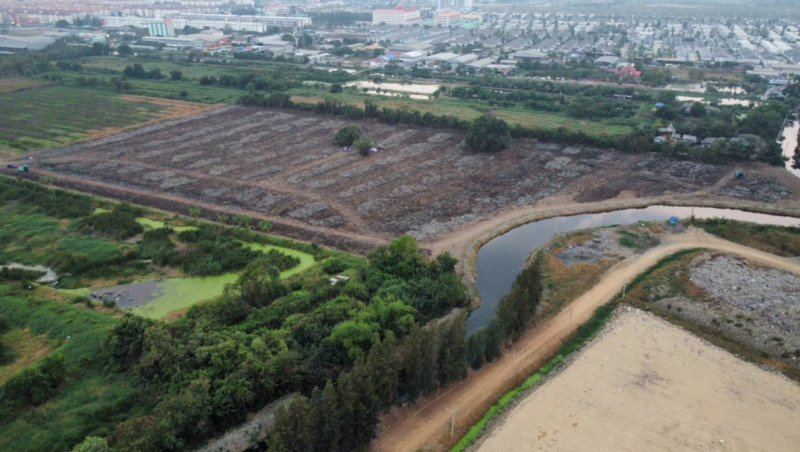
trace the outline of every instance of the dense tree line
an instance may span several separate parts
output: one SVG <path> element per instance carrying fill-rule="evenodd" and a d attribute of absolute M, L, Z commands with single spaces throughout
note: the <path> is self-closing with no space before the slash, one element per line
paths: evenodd
<path fill-rule="evenodd" d="M 40 51 L 33 51 L 10 54 L 0 54 L 0 76 L 10 76 L 15 75 L 28 77 L 51 70 L 51 62 L 78 58 L 86 56 L 103 54 L 105 48 L 101 45 L 97 46 L 71 46 L 62 40 L 60 40 Z"/>
<path fill-rule="evenodd" d="M 413 398 L 466 374 L 464 320 L 423 328 L 424 323 L 466 303 L 465 289 L 454 271 L 455 259 L 446 254 L 429 261 L 420 255 L 413 237 L 405 237 L 375 250 L 368 256 L 368 264 L 352 274 L 350 280 L 332 286 L 325 275 L 305 277 L 287 284 L 280 280 L 278 270 L 268 257 L 250 263 L 220 300 L 192 307 L 185 317 L 167 324 L 129 315 L 104 340 L 108 370 L 133 374 L 153 400 L 161 400 L 150 414 L 121 424 L 109 439 L 113 447 L 147 450 L 179 450 L 243 420 L 247 413 L 294 391 L 309 395 L 315 387 L 324 388 L 329 380 L 335 394 L 328 402 L 354 422 L 328 443 L 347 449 L 363 444 L 373 437 L 378 413 L 396 400 Z M 413 363 L 423 354 L 428 361 L 421 367 Z M 394 370 L 396 356 L 408 365 Z M 366 391 L 378 394 L 374 401 L 364 397 Z"/>
<path fill-rule="evenodd" d="M 544 257 L 543 253 L 537 253 L 515 279 L 510 292 L 502 298 L 499 303 L 495 318 L 485 327 L 470 336 L 467 341 L 466 348 L 466 358 L 470 366 L 476 369 L 500 356 L 503 344 L 518 339 L 535 317 L 542 298 L 544 262 Z"/>
<path fill-rule="evenodd" d="M 372 346 L 366 359 L 358 361 L 351 371 L 341 373 L 334 384 L 331 380 L 313 389 L 309 397 L 298 395 L 286 406 L 279 407 L 266 443 L 268 451 L 338 451 L 359 450 L 365 448 L 376 435 L 380 414 L 399 401 L 411 401 L 453 381 L 465 378 L 467 374 L 465 356 L 466 314 L 462 314 L 451 321 L 423 328 L 415 326 L 403 340 L 398 341 L 391 335 Z"/>
<path fill-rule="evenodd" d="M 500 356 L 503 344 L 520 336 L 534 317 L 542 295 L 542 255 L 538 253 L 517 278 L 510 293 L 501 300 L 496 317 L 489 326 L 466 338 L 466 315 L 462 314 L 449 322 L 423 328 L 416 326 L 399 342 L 391 336 L 373 346 L 365 361 L 358 361 L 350 372 L 340 374 L 335 386 L 331 380 L 313 389 L 309 399 L 301 395 L 284 407 L 279 408 L 267 442 L 268 451 L 356 450 L 367 446 L 376 434 L 379 414 L 399 401 L 411 401 L 453 381 L 466 377 L 468 365 L 476 369 Z"/>

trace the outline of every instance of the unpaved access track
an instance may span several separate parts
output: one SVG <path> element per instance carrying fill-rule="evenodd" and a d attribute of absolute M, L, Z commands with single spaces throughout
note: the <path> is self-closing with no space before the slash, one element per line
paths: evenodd
<path fill-rule="evenodd" d="M 456 410 L 457 420 L 455 439 L 462 436 L 473 422 L 477 420 L 501 395 L 517 385 L 554 353 L 575 328 L 589 318 L 597 307 L 607 303 L 622 290 L 624 284 L 666 256 L 685 249 L 704 248 L 735 254 L 757 263 L 800 275 L 800 263 L 723 240 L 699 230 L 693 229 L 685 233 L 668 236 L 662 244 L 642 254 L 630 257 L 613 267 L 601 282 L 567 306 L 560 314 L 544 323 L 533 328 L 515 345 L 514 377 L 510 378 L 512 363 L 511 357 L 506 357 L 485 366 L 465 380 L 401 412 L 391 412 L 385 416 L 382 425 L 383 430 L 372 446 L 372 450 L 385 451 L 443 450 L 454 442 L 449 434 L 451 415 L 444 407 Z"/>

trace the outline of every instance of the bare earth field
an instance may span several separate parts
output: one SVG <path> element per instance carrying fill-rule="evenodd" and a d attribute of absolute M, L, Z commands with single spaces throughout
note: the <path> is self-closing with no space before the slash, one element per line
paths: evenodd
<path fill-rule="evenodd" d="M 681 196 L 721 187 L 732 167 L 677 161 L 650 155 L 630 155 L 607 150 L 540 143 L 526 140 L 516 141 L 510 149 L 496 154 L 477 154 L 465 149 L 461 131 L 395 126 L 292 111 L 235 107 L 223 108 L 122 133 L 88 143 L 43 152 L 37 158 L 37 172 L 54 176 L 60 185 L 186 213 L 189 207 L 200 207 L 208 218 L 214 219 L 219 215 L 245 214 L 274 221 L 278 233 L 358 251 L 367 249 L 408 232 L 422 241 L 433 241 L 454 230 L 496 218 L 498 211 L 512 212 L 560 194 L 571 204 L 638 197 Z M 332 137 L 339 128 L 356 122 L 382 149 L 366 158 L 333 145 Z M 781 183 L 776 201 L 800 191 L 800 185 L 788 189 Z"/>
<path fill-rule="evenodd" d="M 595 342 L 589 346 L 561 373 L 529 395 L 478 448 L 482 451 L 561 450 L 625 451 L 716 450 L 795 450 L 800 440 L 800 386 L 780 375 L 760 369 L 650 314 L 630 308 L 622 308 L 617 316 Z"/>

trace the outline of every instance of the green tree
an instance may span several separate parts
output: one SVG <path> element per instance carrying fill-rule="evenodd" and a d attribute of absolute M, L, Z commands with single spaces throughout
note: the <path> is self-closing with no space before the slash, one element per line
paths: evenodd
<path fill-rule="evenodd" d="M 507 148 L 511 142 L 511 136 L 509 130 L 508 123 L 489 114 L 485 114 L 474 120 L 467 130 L 465 141 L 468 148 L 475 151 L 484 152 L 496 152 Z"/>
<path fill-rule="evenodd" d="M 444 384 L 465 378 L 467 374 L 466 363 L 466 350 L 467 316 L 463 312 L 447 324 L 442 325 L 439 339 L 439 376 L 440 384 Z"/>
<path fill-rule="evenodd" d="M 176 81 L 178 81 L 182 79 L 182 72 L 179 70 L 173 70 L 171 71 L 170 72 L 170 76 L 171 80 Z"/>
<path fill-rule="evenodd" d="M 280 276 L 279 272 L 264 256 L 247 265 L 237 280 L 236 285 L 240 292 L 242 298 L 249 306 L 268 306 L 277 298 L 285 293 L 286 289 L 280 282 Z"/>
<path fill-rule="evenodd" d="M 370 351 L 366 363 L 366 370 L 375 389 L 374 393 L 378 407 L 383 410 L 388 409 L 395 400 L 399 386 L 399 361 L 396 356 L 396 343 L 391 335 L 384 340 L 374 345 Z"/>
<path fill-rule="evenodd" d="M 108 444 L 106 439 L 100 437 L 92 436 L 88 436 L 80 443 L 75 446 L 70 452 L 110 452 L 111 450 Z"/>
<path fill-rule="evenodd" d="M 357 140 L 361 137 L 361 130 L 359 126 L 353 125 L 348 125 L 338 130 L 334 136 L 334 141 L 337 145 L 342 146 L 350 146 Z"/>
<path fill-rule="evenodd" d="M 268 443 L 268 452 L 304 452 L 311 451 L 312 442 L 311 431 L 311 419 L 309 407 L 307 399 L 303 396 L 296 396 L 286 405 L 279 406 L 277 410 Z"/>
<path fill-rule="evenodd" d="M 364 156 L 368 156 L 373 145 L 373 141 L 368 139 L 363 139 L 363 138 L 354 142 L 353 145 L 359 153 L 360 155 Z"/>
<path fill-rule="evenodd" d="M 335 83 L 330 86 L 330 93 L 341 93 L 343 89 L 341 84 L 340 84 Z"/>
<path fill-rule="evenodd" d="M 118 45 L 117 51 L 119 55 L 119 56 L 126 57 L 133 55 L 133 51 L 130 45 L 124 43 L 119 46 Z"/>
<path fill-rule="evenodd" d="M 319 407 L 312 408 L 316 411 L 314 418 L 318 419 L 315 431 L 315 450 L 336 452 L 340 450 L 339 446 L 341 439 L 341 432 L 343 425 L 348 420 L 341 418 L 341 409 L 337 390 L 332 382 L 328 380 L 325 385 Z"/>

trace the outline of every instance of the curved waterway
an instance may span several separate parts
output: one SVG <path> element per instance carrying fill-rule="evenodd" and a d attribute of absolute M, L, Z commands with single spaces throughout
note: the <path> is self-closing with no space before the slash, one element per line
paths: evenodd
<path fill-rule="evenodd" d="M 499 300 L 510 291 L 511 286 L 516 277 L 520 273 L 529 254 L 558 233 L 582 229 L 634 223 L 638 221 L 662 221 L 674 216 L 681 218 L 690 217 L 693 213 L 696 218 L 724 218 L 761 224 L 788 226 L 800 226 L 800 218 L 796 218 L 754 213 L 731 209 L 709 208 L 705 207 L 660 206 L 558 217 L 537 221 L 523 225 L 493 239 L 482 246 L 478 252 L 476 259 L 477 288 L 481 298 L 481 306 L 470 314 L 467 327 L 470 333 L 487 325 L 494 316 Z"/>

